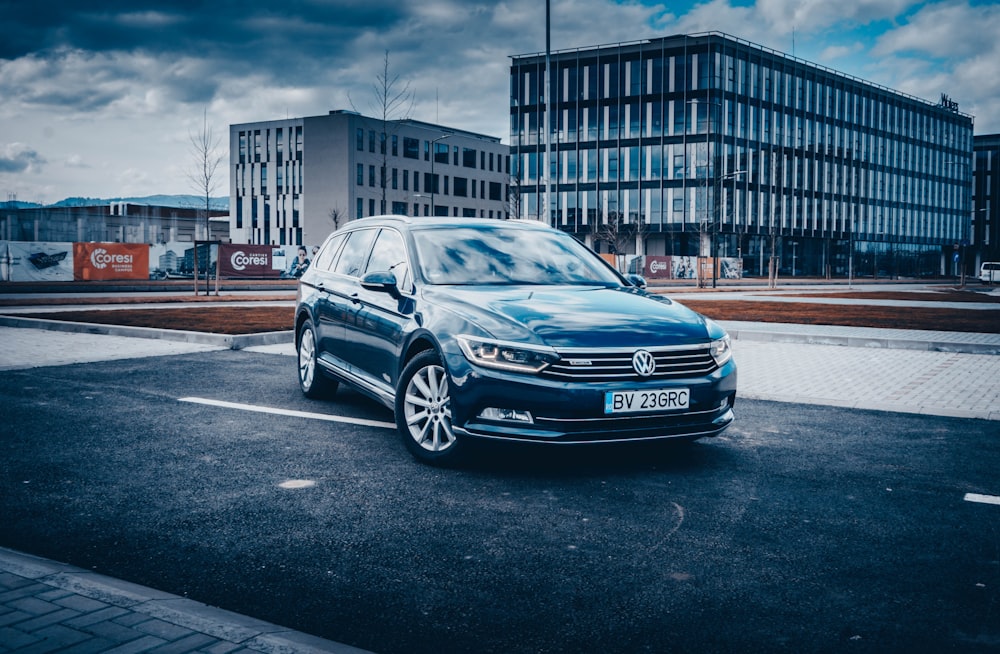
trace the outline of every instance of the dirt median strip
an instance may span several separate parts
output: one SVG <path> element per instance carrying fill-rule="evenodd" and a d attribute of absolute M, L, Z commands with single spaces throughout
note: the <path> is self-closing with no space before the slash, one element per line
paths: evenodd
<path fill-rule="evenodd" d="M 713 319 L 727 321 L 768 322 L 983 333 L 1000 333 L 1000 315 L 993 311 L 962 311 L 954 309 L 757 301 L 749 302 L 738 300 L 685 300 L 681 298 L 683 304 Z M 282 306 L 232 306 L 214 305 L 202 307 L 95 310 L 80 310 L 18 315 L 32 318 L 196 331 L 223 334 L 245 334 L 291 330 L 294 326 L 294 308 Z"/>
<path fill-rule="evenodd" d="M 901 307 L 809 303 L 727 300 L 681 300 L 683 304 L 696 311 L 716 320 L 824 325 L 982 333 L 1000 333 L 1000 314 L 994 311 L 963 311 L 947 308 Z"/>

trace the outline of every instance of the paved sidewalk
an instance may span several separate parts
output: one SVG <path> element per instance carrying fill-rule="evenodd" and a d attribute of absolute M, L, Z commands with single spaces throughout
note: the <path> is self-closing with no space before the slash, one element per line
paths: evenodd
<path fill-rule="evenodd" d="M 34 653 L 57 652 L 77 654 L 96 652 L 132 653 L 137 652 L 236 654 L 252 652 L 310 654 L 314 653 L 363 654 L 364 650 L 326 640 L 169 594 L 0 547 L 0 652 Z"/>

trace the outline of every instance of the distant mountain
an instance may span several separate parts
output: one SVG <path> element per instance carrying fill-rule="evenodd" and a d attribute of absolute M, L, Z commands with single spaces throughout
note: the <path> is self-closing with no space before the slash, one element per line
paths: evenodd
<path fill-rule="evenodd" d="M 204 198 L 193 195 L 154 195 L 142 197 L 112 198 L 107 199 L 75 197 L 67 198 L 48 206 L 66 207 L 87 206 L 101 206 L 116 202 L 125 202 L 144 205 L 183 208 L 202 208 L 204 204 Z M 228 211 L 229 205 L 229 196 L 210 198 L 210 209 L 220 211 Z M 23 203 L 19 202 L 16 204 L 34 207 L 42 206 L 32 203 Z"/>
<path fill-rule="evenodd" d="M 9 201 L 0 202 L 0 208 L 11 209 L 16 209 L 39 208 L 44 206 L 38 203 L 13 200 Z"/>

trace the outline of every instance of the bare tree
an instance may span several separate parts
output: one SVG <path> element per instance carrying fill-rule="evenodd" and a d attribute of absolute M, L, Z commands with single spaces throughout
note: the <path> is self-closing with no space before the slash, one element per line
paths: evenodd
<path fill-rule="evenodd" d="M 193 187 L 204 201 L 203 212 L 205 240 L 211 240 L 210 224 L 211 196 L 217 189 L 219 182 L 217 175 L 218 167 L 225 161 L 220 149 L 221 138 L 215 135 L 207 120 L 207 107 L 203 114 L 203 124 L 200 131 L 190 134 L 192 164 L 187 176 Z M 198 280 L 199 272 L 197 238 L 194 251 L 195 265 L 194 275 L 196 295 L 198 291 Z M 209 278 L 210 244 L 206 254 L 205 268 L 206 272 L 206 295 L 209 294 Z"/>
<path fill-rule="evenodd" d="M 522 186 L 520 176 L 508 176 L 508 195 L 505 207 L 509 218 L 514 219 L 521 219 L 521 203 L 522 205 L 521 190 Z"/>
<path fill-rule="evenodd" d="M 638 238 L 644 238 L 648 230 L 648 226 L 640 221 L 626 222 L 620 211 L 610 211 L 607 216 L 607 220 L 601 224 L 592 226 L 595 239 L 608 243 L 614 254 L 627 254 L 631 244 L 635 244 Z"/>
<path fill-rule="evenodd" d="M 328 216 L 333 223 L 335 232 L 339 228 L 341 219 L 343 216 L 343 212 L 338 207 L 334 207 L 329 210 Z"/>
<path fill-rule="evenodd" d="M 402 81 L 398 75 L 391 73 L 389 51 L 385 50 L 382 69 L 372 85 L 372 95 L 369 103 L 370 113 L 380 121 L 380 151 L 382 160 L 380 174 L 381 202 L 381 212 L 386 213 L 386 198 L 389 140 L 398 130 L 398 122 L 409 118 L 415 102 L 414 95 L 410 89 L 409 82 Z M 358 110 L 350 96 L 352 108 L 359 113 L 364 113 Z"/>

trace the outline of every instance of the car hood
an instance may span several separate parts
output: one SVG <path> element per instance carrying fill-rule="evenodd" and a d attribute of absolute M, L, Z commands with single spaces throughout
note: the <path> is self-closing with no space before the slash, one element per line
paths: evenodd
<path fill-rule="evenodd" d="M 635 289 L 585 286 L 479 286 L 472 287 L 435 287 L 425 290 L 424 298 L 441 309 L 446 309 L 478 327 L 494 338 L 513 342 L 541 344 L 557 347 L 650 347 L 704 342 L 710 338 L 705 318 L 676 302 Z"/>

